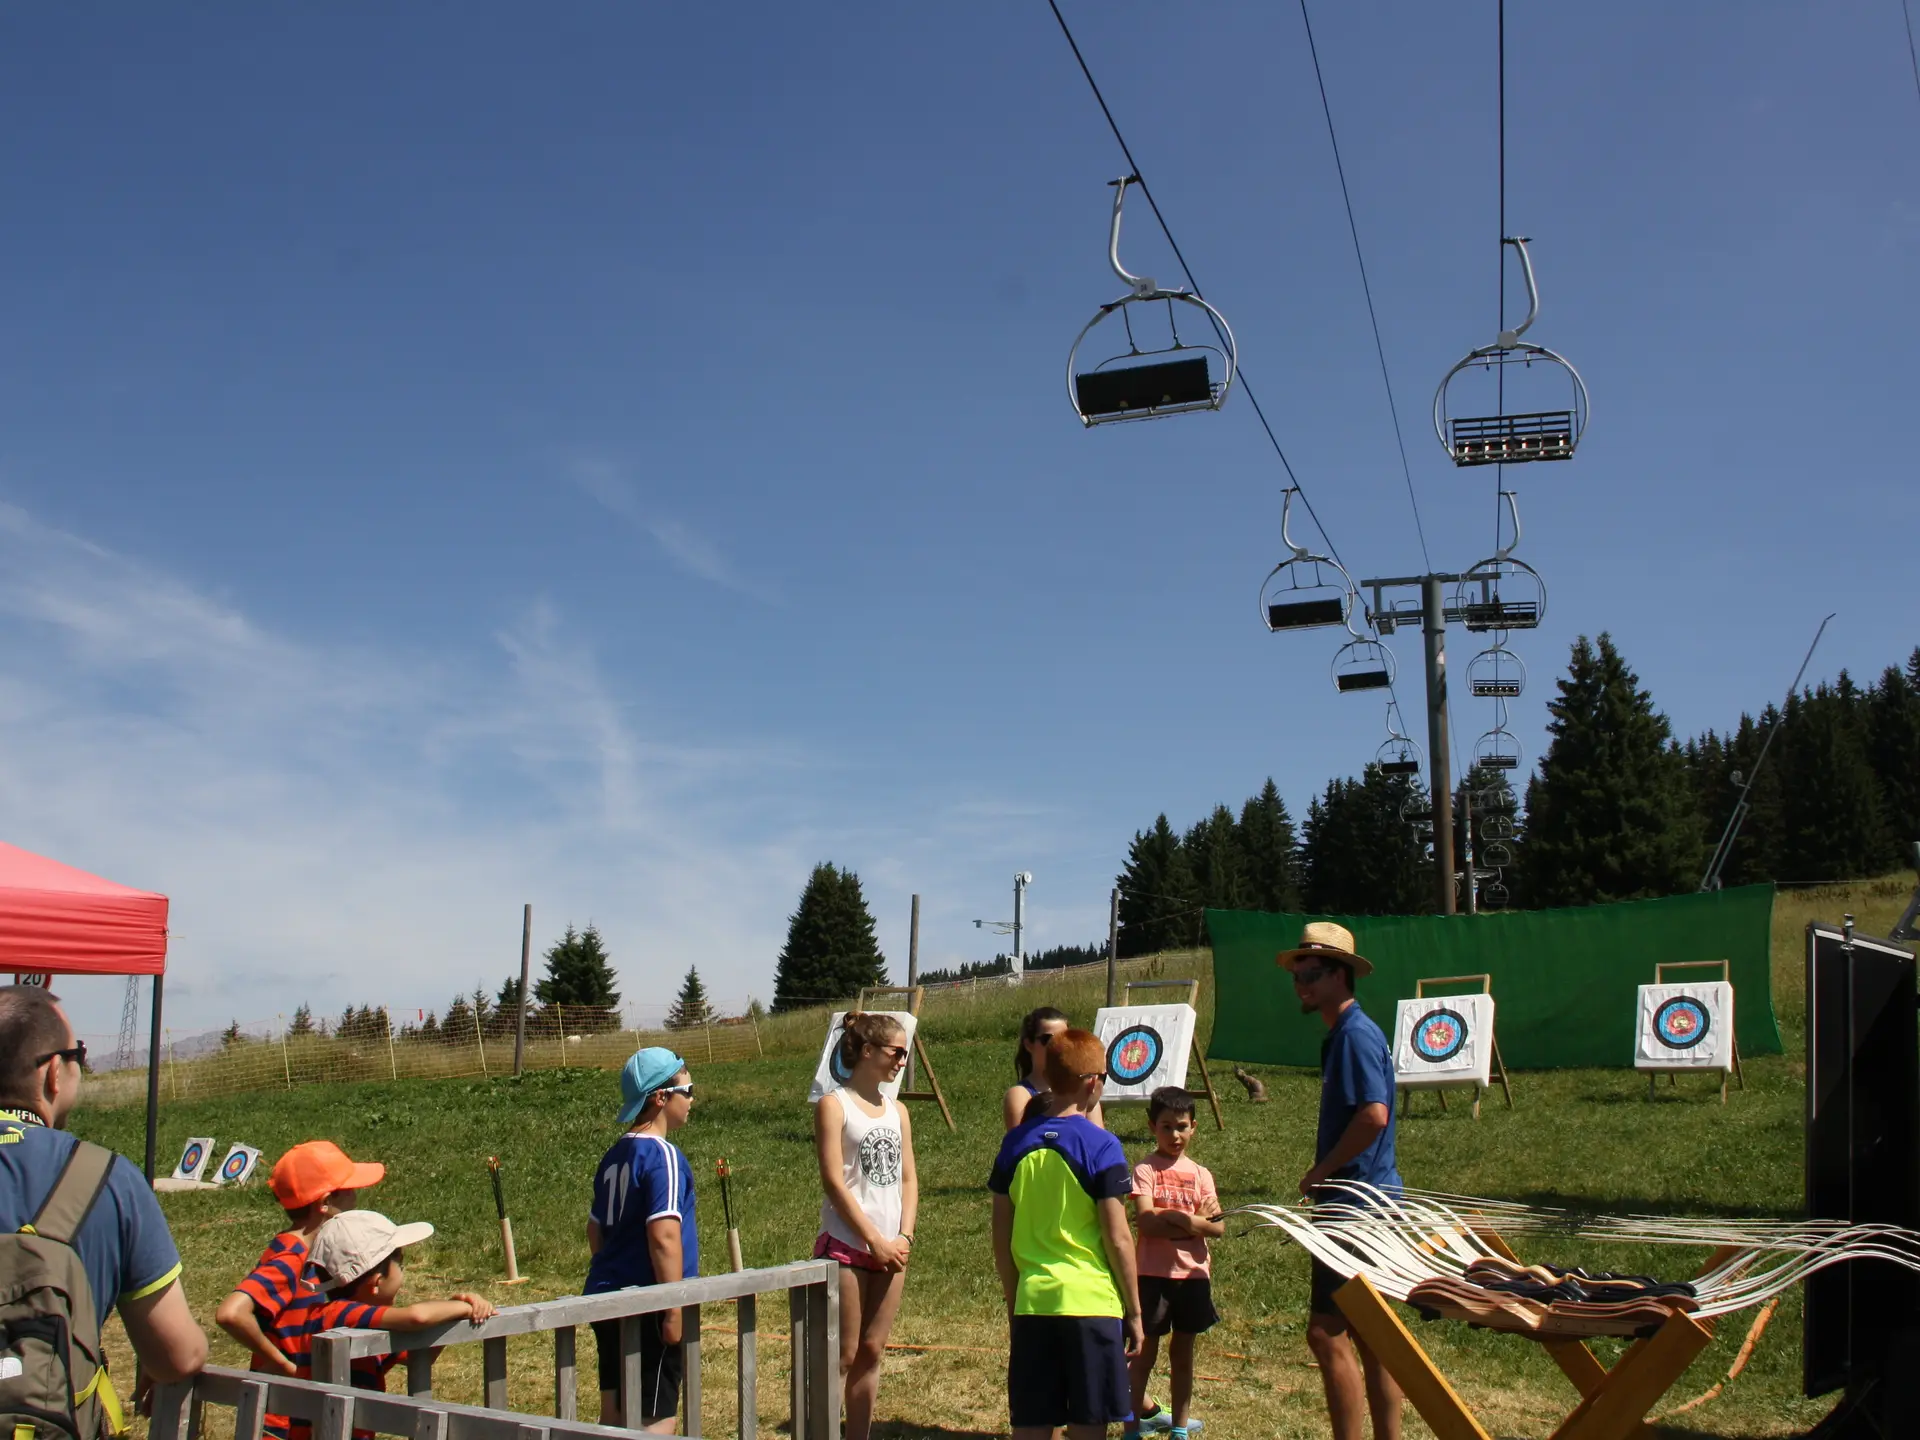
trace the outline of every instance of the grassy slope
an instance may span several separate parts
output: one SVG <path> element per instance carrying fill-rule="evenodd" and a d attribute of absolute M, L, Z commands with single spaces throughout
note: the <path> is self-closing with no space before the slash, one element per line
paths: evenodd
<path fill-rule="evenodd" d="M 1401 1124 L 1401 1166 L 1412 1183 L 1472 1193 L 1689 1213 L 1792 1213 L 1801 1195 L 1800 935 L 1806 919 L 1856 911 L 1863 931 L 1884 931 L 1905 899 L 1905 885 L 1891 882 L 1852 891 L 1782 896 L 1775 913 L 1776 1003 L 1789 1053 L 1747 1066 L 1748 1089 L 1723 1110 L 1703 1080 L 1646 1099 L 1646 1086 L 1625 1070 L 1520 1074 L 1512 1113 L 1491 1099 L 1477 1125 L 1458 1106 L 1444 1116 L 1427 1096 Z M 411 1275 L 414 1296 L 488 1281 L 501 1268 L 483 1160 L 498 1153 L 506 1163 L 526 1288 L 491 1290 L 501 1304 L 573 1292 L 584 1270 L 583 1224 L 590 1172 L 612 1134 L 612 1075 L 575 1069 L 488 1082 L 451 1081 L 317 1087 L 173 1107 L 164 1114 L 163 1151 L 193 1132 L 250 1141 L 272 1153 L 317 1134 L 391 1166 L 392 1178 L 367 1198 L 399 1219 L 429 1218 L 441 1231 Z M 1099 1000 L 1093 981 L 1035 986 L 946 1010 L 929 1024 L 934 1059 L 961 1126 L 951 1135 L 928 1106 L 914 1111 L 924 1200 L 915 1264 L 895 1340 L 941 1348 L 892 1355 L 880 1400 L 888 1434 L 1001 1433 L 1004 1326 L 989 1256 L 983 1181 L 999 1137 L 998 1098 L 1007 1081 L 1012 1023 L 1022 1007 L 1052 999 L 1085 1018 Z M 1214 1433 L 1287 1437 L 1325 1434 L 1324 1412 L 1302 1338 L 1307 1263 L 1272 1232 L 1235 1232 L 1216 1246 L 1216 1291 L 1224 1322 L 1202 1342 L 1198 1406 Z M 703 1183 L 721 1154 L 733 1160 L 748 1264 L 770 1264 L 806 1254 L 818 1216 L 804 1094 L 817 1038 L 797 1033 L 763 1061 L 695 1067 L 701 1088 L 692 1124 L 680 1136 Z M 1226 1133 L 1204 1126 L 1195 1155 L 1214 1170 L 1227 1204 L 1287 1199 L 1311 1158 L 1317 1075 L 1266 1071 L 1272 1104 L 1252 1106 L 1228 1078 Z M 1545 1434 L 1571 1404 L 1569 1389 L 1535 1346 L 1450 1325 L 1422 1325 L 1417 1334 L 1498 1434 Z M 1687 1415 L 1674 1434 L 1785 1435 L 1801 1430 L 1827 1407 L 1798 1398 L 1799 1306 L 1793 1295 L 1773 1320 L 1745 1373 L 1719 1399 Z M 187 1263 L 191 1298 L 202 1317 L 250 1264 L 278 1218 L 269 1196 L 260 1190 L 165 1197 Z M 724 1306 L 708 1312 L 708 1433 L 731 1433 L 732 1370 Z M 1723 1375 L 1747 1327 L 1737 1316 L 1674 1392 L 1674 1403 L 1698 1394 Z M 513 1347 L 513 1403 L 534 1410 L 544 1404 L 548 1358 L 540 1343 Z M 92 1109 L 75 1117 L 78 1131 L 137 1154 L 138 1109 Z M 1678 1272 L 1683 1256 L 1557 1250 L 1539 1258 Z M 763 1347 L 762 1429 L 783 1414 L 785 1346 Z M 478 1347 L 465 1347 L 443 1361 L 443 1394 L 478 1399 Z M 705 1184 L 700 1229 L 710 1269 L 724 1252 L 716 1192 Z M 1145 1147 L 1142 1112 L 1123 1108 L 1112 1120 L 1132 1154 Z M 1166 974 L 1205 973 L 1205 956 L 1167 962 Z M 237 1350 L 221 1338 L 215 1356 L 232 1364 Z"/>

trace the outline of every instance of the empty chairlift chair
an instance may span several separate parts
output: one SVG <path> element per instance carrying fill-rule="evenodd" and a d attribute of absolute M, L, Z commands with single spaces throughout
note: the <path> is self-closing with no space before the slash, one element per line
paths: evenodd
<path fill-rule="evenodd" d="M 1422 766 L 1421 753 L 1413 741 L 1406 736 L 1395 734 L 1382 744 L 1376 755 L 1375 765 L 1384 776 L 1414 776 L 1420 773 Z"/>
<path fill-rule="evenodd" d="M 1387 689 L 1392 688 L 1396 675 L 1395 662 L 1390 651 L 1376 639 L 1356 636 L 1337 651 L 1332 666 L 1332 673 L 1337 690 L 1341 693 Z"/>
<path fill-rule="evenodd" d="M 1283 499 L 1282 540 L 1289 553 L 1264 577 L 1259 596 L 1260 616 L 1268 629 L 1275 632 L 1338 626 L 1352 631 L 1351 618 L 1356 600 L 1356 588 L 1348 572 L 1335 559 L 1292 542 L 1290 531 L 1291 506 L 1297 490 L 1289 487 Z"/>
<path fill-rule="evenodd" d="M 1518 251 L 1528 296 L 1528 313 L 1519 326 L 1502 332 L 1494 343 L 1472 351 L 1447 372 L 1434 396 L 1433 421 L 1437 436 L 1457 467 L 1571 459 L 1587 426 L 1588 396 L 1584 382 L 1572 365 L 1554 351 L 1520 339 L 1539 315 L 1539 297 L 1525 237 L 1506 237 L 1503 242 Z M 1561 370 L 1568 383 L 1566 408 L 1465 416 L 1454 414 L 1450 387 L 1463 372 L 1513 366 L 1529 372 L 1537 365 Z"/>
<path fill-rule="evenodd" d="M 1505 728 L 1495 728 L 1482 735 L 1475 745 L 1475 766 L 1484 770 L 1504 772 L 1514 772 L 1520 767 L 1520 753 L 1517 739 Z"/>
<path fill-rule="evenodd" d="M 1510 699 L 1518 698 L 1524 690 L 1525 668 L 1519 657 L 1503 645 L 1497 644 L 1471 658 L 1467 669 L 1468 693 L 1477 698 Z"/>
<path fill-rule="evenodd" d="M 1139 177 L 1131 175 L 1111 183 L 1116 189 L 1111 218 L 1109 261 L 1116 275 L 1130 287 L 1130 293 L 1100 307 L 1075 340 L 1067 365 L 1068 398 L 1085 427 L 1116 421 L 1145 419 L 1222 408 L 1236 373 L 1236 354 L 1232 333 L 1223 315 L 1201 297 L 1183 288 L 1163 289 L 1150 277 L 1133 275 L 1120 264 L 1118 247 L 1125 192 Z M 1095 327 L 1118 315 L 1128 348 L 1082 369 L 1082 348 Z M 1145 312 L 1132 308 L 1164 303 L 1170 343 L 1143 347 L 1134 331 L 1134 320 Z M 1190 307 L 1213 334 L 1215 343 L 1183 341 L 1177 326 L 1181 307 Z"/>

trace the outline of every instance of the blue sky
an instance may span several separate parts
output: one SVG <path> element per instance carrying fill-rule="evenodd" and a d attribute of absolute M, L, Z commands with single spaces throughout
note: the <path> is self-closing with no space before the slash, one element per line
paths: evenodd
<path fill-rule="evenodd" d="M 952 7 L 382 6 L 17 9 L 0 50 L 0 133 L 9 202 L 0 290 L 0 795 L 7 839 L 174 897 L 173 1016 L 183 1029 L 362 1001 L 426 1007 L 515 966 L 523 900 L 544 943 L 569 919 L 603 927 L 631 1001 L 662 1005 L 690 963 L 726 1001 L 767 994 L 786 916 L 815 860 L 857 868 L 901 970 L 909 893 L 923 893 L 926 964 L 987 956 L 1014 870 L 1030 869 L 1033 945 L 1094 939 L 1129 836 L 1163 809 L 1180 825 L 1275 778 L 1297 813 L 1331 775 L 1357 772 L 1386 735 L 1378 701 L 1334 694 L 1325 634 L 1267 635 L 1254 596 L 1279 551 L 1280 472 L 1248 408 L 1083 433 L 1063 396 L 1067 345 L 1117 283 L 1104 267 L 1105 183 L 1124 168 L 1044 3 Z M 1920 642 L 1910 584 L 1920 117 L 1897 4 L 1509 5 L 1508 227 L 1532 237 L 1546 306 L 1532 336 L 1577 362 L 1593 388 L 1593 428 L 1574 463 L 1516 468 L 1530 559 L 1552 586 L 1547 625 L 1517 642 L 1534 678 L 1513 719 L 1529 763 L 1571 638 L 1609 628 L 1682 733 L 1774 699 L 1823 613 L 1839 611 L 1815 669 L 1872 671 Z M 1207 293 L 1233 320 L 1246 369 L 1343 557 L 1367 575 L 1421 566 L 1297 9 L 1071 2 L 1066 11 Z M 1424 423 L 1434 382 L 1496 328 L 1493 6 L 1321 5 L 1314 17 L 1434 564 L 1462 568 L 1492 549 L 1492 475 L 1451 469 Z M 1176 277 L 1142 206 L 1122 251 L 1134 269 Z M 69 982 L 83 1029 L 113 1029 L 118 986 Z M 1460 700 L 1455 733 L 1469 747 L 1488 718 Z"/>

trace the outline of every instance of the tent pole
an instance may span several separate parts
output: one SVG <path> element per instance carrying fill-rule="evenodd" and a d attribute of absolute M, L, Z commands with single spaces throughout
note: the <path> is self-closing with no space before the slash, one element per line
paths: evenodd
<path fill-rule="evenodd" d="M 147 1093 L 145 1152 L 145 1175 L 150 1185 L 154 1178 L 156 1157 L 160 1062 L 162 1039 L 162 995 L 163 977 L 157 973 L 153 978 Z"/>

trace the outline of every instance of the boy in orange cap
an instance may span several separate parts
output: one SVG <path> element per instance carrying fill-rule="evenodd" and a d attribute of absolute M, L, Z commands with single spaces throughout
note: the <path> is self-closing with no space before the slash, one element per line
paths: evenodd
<path fill-rule="evenodd" d="M 315 1288 L 304 1276 L 310 1243 L 322 1226 L 337 1214 L 356 1208 L 358 1191 L 384 1179 L 383 1164 L 354 1162 L 331 1141 L 317 1140 L 296 1145 L 282 1156 L 271 1172 L 269 1187 L 286 1212 L 288 1228 L 275 1236 L 262 1253 L 254 1270 L 220 1303 L 215 1318 L 223 1330 L 251 1352 L 250 1370 L 288 1376 L 299 1374 L 299 1367 L 277 1347 L 270 1335 L 282 1312 L 300 1296 L 315 1293 Z M 265 1418 L 265 1433 L 283 1438 L 290 1432 L 287 1417 L 270 1415 Z"/>

